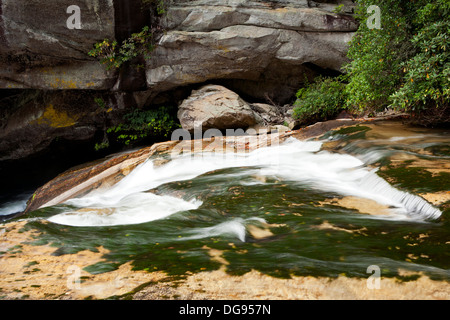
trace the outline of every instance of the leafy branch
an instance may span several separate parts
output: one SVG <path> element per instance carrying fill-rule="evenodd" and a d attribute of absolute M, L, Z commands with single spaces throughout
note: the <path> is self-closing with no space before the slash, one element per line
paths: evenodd
<path fill-rule="evenodd" d="M 132 33 L 131 37 L 125 40 L 119 45 L 116 40 L 112 41 L 106 38 L 103 42 L 96 43 L 93 48 L 88 54 L 93 57 L 99 59 L 101 63 L 106 65 L 108 70 L 112 68 L 119 68 L 126 62 L 130 61 L 139 56 L 142 56 L 147 59 L 150 59 L 152 51 L 155 49 L 153 38 L 153 33 L 148 26 L 145 26 L 140 33 Z"/>

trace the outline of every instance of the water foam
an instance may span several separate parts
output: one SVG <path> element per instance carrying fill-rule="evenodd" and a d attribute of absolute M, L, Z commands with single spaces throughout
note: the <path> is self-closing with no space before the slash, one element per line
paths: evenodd
<path fill-rule="evenodd" d="M 48 221 L 60 224 L 80 227 L 126 225 L 144 223 L 165 218 L 177 212 L 197 209 L 201 205 L 201 201 L 192 201 L 188 202 L 178 198 L 167 196 L 161 196 L 150 193 L 135 193 L 123 198 L 113 206 L 107 204 L 88 207 L 84 209 L 70 210 L 52 217 Z"/>
<path fill-rule="evenodd" d="M 108 190 L 95 193 L 88 196 L 69 200 L 66 204 L 77 208 L 50 218 L 52 222 L 69 225 L 84 226 L 133 224 L 146 222 L 165 218 L 177 212 L 199 208 L 202 203 L 194 200 L 188 201 L 172 197 L 152 194 L 146 191 L 166 183 L 193 179 L 198 176 L 219 169 L 238 167 L 248 167 L 251 171 L 257 170 L 261 176 L 270 176 L 287 181 L 305 183 L 312 188 L 345 196 L 352 196 L 370 199 L 393 208 L 391 212 L 401 218 L 418 220 L 437 219 L 442 213 L 420 197 L 396 189 L 376 174 L 376 171 L 366 167 L 363 161 L 351 155 L 333 153 L 321 150 L 322 143 L 318 141 L 300 141 L 292 138 L 277 146 L 261 148 L 248 153 L 204 153 L 196 155 L 184 154 L 161 166 L 155 166 L 153 161 L 149 160 L 139 166 L 131 173 L 117 184 Z M 242 238 L 242 223 L 239 227 L 236 221 L 206 230 L 206 234 L 214 234 L 225 227 L 233 231 L 238 237 Z M 106 208 L 112 209 L 105 213 Z"/>
<path fill-rule="evenodd" d="M 246 228 L 247 224 L 254 222 L 267 223 L 264 219 L 254 217 L 249 219 L 235 218 L 210 227 L 198 228 L 194 228 L 188 231 L 189 235 L 181 238 L 178 240 L 187 240 L 200 239 L 212 237 L 223 236 L 229 236 L 238 238 L 240 241 L 245 242 L 246 238 Z"/>
<path fill-rule="evenodd" d="M 10 201 L 7 202 L 0 205 L 0 216 L 6 216 L 22 212 L 26 209 L 27 203 L 28 200 L 31 195 L 31 193 L 24 193 L 19 195 Z"/>

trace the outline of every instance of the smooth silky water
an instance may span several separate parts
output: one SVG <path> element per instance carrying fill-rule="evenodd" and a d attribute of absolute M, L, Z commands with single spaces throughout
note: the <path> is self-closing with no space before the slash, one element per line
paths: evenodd
<path fill-rule="evenodd" d="M 218 269 L 226 262 L 226 271 L 231 274 L 243 274 L 253 269 L 279 278 L 294 275 L 368 277 L 367 268 L 371 265 L 380 266 L 382 276 L 411 280 L 402 271 L 420 272 L 434 279 L 450 280 L 448 247 L 450 243 L 449 200 L 435 207 L 417 194 L 424 193 L 448 194 L 450 189 L 449 156 L 449 134 L 443 131 L 411 129 L 394 130 L 401 124 L 390 125 L 376 124 L 361 125 L 330 132 L 316 140 L 300 141 L 291 138 L 278 146 L 268 147 L 245 153 L 209 153 L 179 156 L 157 166 L 151 158 L 113 187 L 81 198 L 72 199 L 61 205 L 38 210 L 20 218 L 28 221 L 26 228 L 42 231 L 34 244 L 52 244 L 57 256 L 89 249 L 95 251 L 101 246 L 109 251 L 104 261 L 86 268 L 91 273 L 108 272 L 131 260 L 135 269 L 166 272 L 175 275 Z M 361 212 L 354 208 L 376 203 L 375 214 Z M 412 165 L 416 162 L 436 165 L 438 172 Z M 210 254 L 212 248 L 221 253 L 221 259 L 215 259 Z M 355 206 L 343 205 L 348 198 Z"/>

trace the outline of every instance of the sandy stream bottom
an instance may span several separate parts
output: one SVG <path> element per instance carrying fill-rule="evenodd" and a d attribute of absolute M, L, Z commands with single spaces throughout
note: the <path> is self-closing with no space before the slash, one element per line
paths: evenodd
<path fill-rule="evenodd" d="M 86 251 L 58 256 L 52 255 L 56 249 L 47 245 L 41 246 L 27 245 L 39 234 L 35 231 L 20 231 L 26 222 L 6 224 L 0 227 L 0 299 L 29 299 L 36 300 L 59 299 L 63 300 L 100 299 L 125 295 L 129 298 L 143 300 L 171 299 L 208 300 L 319 300 L 324 299 L 339 300 L 366 300 L 371 299 L 388 300 L 446 300 L 450 299 L 450 287 L 448 282 L 432 280 L 422 274 L 417 280 L 404 282 L 389 278 L 381 278 L 380 289 L 368 289 L 368 279 L 348 278 L 342 275 L 337 278 L 293 277 L 289 279 L 274 278 L 253 270 L 241 276 L 231 276 L 226 273 L 226 261 L 221 256 L 221 252 L 205 247 L 212 259 L 222 263 L 222 267 L 216 271 L 191 274 L 184 278 L 176 279 L 168 277 L 162 272 L 133 271 L 130 263 L 125 264 L 116 270 L 100 274 L 91 274 L 81 269 L 87 266 L 102 261 L 102 255 L 108 252 L 103 247 L 98 248 L 98 252 Z M 74 279 L 81 279 L 81 283 L 76 283 Z"/>
<path fill-rule="evenodd" d="M 0 224 L 0 300 L 22 299 L 45 300 L 59 299 L 63 300 L 104 299 L 115 296 L 143 300 L 172 299 L 207 300 L 319 300 L 323 299 L 338 300 L 450 300 L 450 284 L 446 281 L 435 281 L 422 274 L 414 280 L 402 282 L 394 278 L 381 278 L 380 289 L 368 289 L 368 278 L 350 278 L 343 276 L 335 278 L 304 276 L 294 276 L 290 279 L 274 278 L 254 270 L 241 276 L 233 276 L 226 273 L 227 261 L 221 256 L 222 252 L 205 247 L 212 259 L 223 265 L 219 270 L 190 274 L 182 278 L 172 278 L 160 271 L 149 272 L 132 270 L 132 261 L 122 265 L 116 270 L 99 274 L 91 274 L 82 269 L 104 260 L 103 255 L 109 252 L 102 247 L 97 248 L 98 252 L 86 250 L 74 254 L 54 255 L 57 248 L 47 245 L 28 245 L 39 237 L 39 231 L 22 231 L 25 221 Z M 323 204 L 334 203 L 346 208 L 355 209 L 364 214 L 376 214 L 386 210 L 377 203 L 350 197 L 345 197 L 340 199 L 331 199 Z M 448 162 L 431 164 L 412 156 L 410 166 L 418 166 L 441 172 L 449 172 Z M 450 201 L 450 191 L 442 191 L 435 193 L 419 194 L 435 206 Z M 394 135 L 388 129 L 401 131 L 395 134 L 403 135 L 407 133 L 389 125 L 376 133 L 388 136 Z M 317 227 L 337 230 L 335 226 L 325 223 Z M 404 163 L 405 159 L 393 157 L 394 162 Z M 405 271 L 399 275 L 413 275 Z M 74 283 L 74 279 L 81 279 L 81 283 Z M 350 232 L 344 229 L 338 229 L 343 232 Z"/>

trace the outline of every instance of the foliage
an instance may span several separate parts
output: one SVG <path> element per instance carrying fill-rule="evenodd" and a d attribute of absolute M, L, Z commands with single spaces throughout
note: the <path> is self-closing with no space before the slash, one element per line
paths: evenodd
<path fill-rule="evenodd" d="M 116 140 L 121 142 L 126 145 L 138 143 L 148 138 L 155 140 L 168 138 L 173 130 L 179 127 L 179 125 L 175 118 L 172 108 L 162 106 L 157 109 L 145 110 L 135 109 L 124 116 L 124 122 L 107 130 L 107 133 L 115 136 Z"/>
<path fill-rule="evenodd" d="M 95 103 L 102 109 L 105 109 L 106 108 L 106 104 L 104 100 L 101 98 L 94 98 Z"/>
<path fill-rule="evenodd" d="M 344 6 L 343 4 L 336 6 L 333 10 L 334 13 L 339 14 L 343 12 Z"/>
<path fill-rule="evenodd" d="M 91 56 L 99 59 L 101 63 L 106 65 L 108 69 L 115 68 L 120 68 L 124 63 L 133 59 L 139 56 L 143 56 L 148 60 L 152 51 L 154 50 L 155 46 L 153 42 L 153 34 L 148 26 L 145 26 L 140 33 L 132 33 L 131 37 L 125 40 L 119 45 L 117 41 L 113 41 L 106 39 L 102 42 L 95 44 L 93 49 L 88 53 Z"/>
<path fill-rule="evenodd" d="M 109 148 L 110 144 L 109 145 L 109 141 L 105 140 L 107 141 L 103 141 L 100 143 L 96 143 L 94 147 L 95 151 L 98 151 Z"/>
<path fill-rule="evenodd" d="M 380 0 L 357 0 L 358 8 L 356 16 L 360 21 L 360 26 L 356 34 L 350 43 L 348 57 L 352 60 L 345 68 L 349 81 L 346 87 L 347 99 L 346 103 L 348 108 L 363 111 L 381 110 L 388 106 L 415 114 L 421 113 L 426 114 L 432 109 L 437 109 L 438 113 L 449 113 L 449 59 L 448 48 L 450 23 L 448 18 L 450 9 L 450 3 L 446 0 L 438 0 L 428 1 L 424 0 L 410 1 Z M 369 5 L 378 5 L 381 10 L 381 29 L 369 29 L 366 23 L 368 16 L 365 10 Z"/>
<path fill-rule="evenodd" d="M 143 3 L 144 7 L 153 7 L 158 15 L 163 15 L 167 12 L 167 8 L 169 1 L 170 0 L 142 0 L 142 5 Z"/>
<path fill-rule="evenodd" d="M 345 68 L 349 76 L 349 82 L 346 88 L 348 95 L 347 106 L 358 111 L 382 109 L 389 104 L 389 98 L 399 86 L 402 78 L 401 63 L 408 58 L 413 47 L 408 41 L 408 20 L 404 13 L 406 5 L 401 2 L 390 0 L 358 0 L 359 7 L 357 18 L 361 21 L 357 32 L 351 41 L 348 54 L 351 61 Z M 379 5 L 382 15 L 381 19 L 382 29 L 368 29 L 367 22 L 368 15 L 365 10 L 369 5 Z"/>
<path fill-rule="evenodd" d="M 450 89 L 450 55 L 448 46 L 450 42 L 450 21 L 448 18 L 450 14 L 450 2 L 441 0 L 429 3 L 418 10 L 415 22 L 418 27 L 417 30 L 411 41 L 416 49 L 416 53 L 408 60 L 402 64 L 404 73 L 403 84 L 399 90 L 392 95 L 393 104 L 396 108 L 413 112 L 421 112 L 428 108 L 446 109 L 449 107 Z"/>
<path fill-rule="evenodd" d="M 297 99 L 294 104 L 294 118 L 304 121 L 314 121 L 320 119 L 327 119 L 335 115 L 344 108 L 346 99 L 345 96 L 345 85 L 343 82 L 343 76 L 337 78 L 317 77 L 312 84 L 308 84 L 297 92 Z"/>

